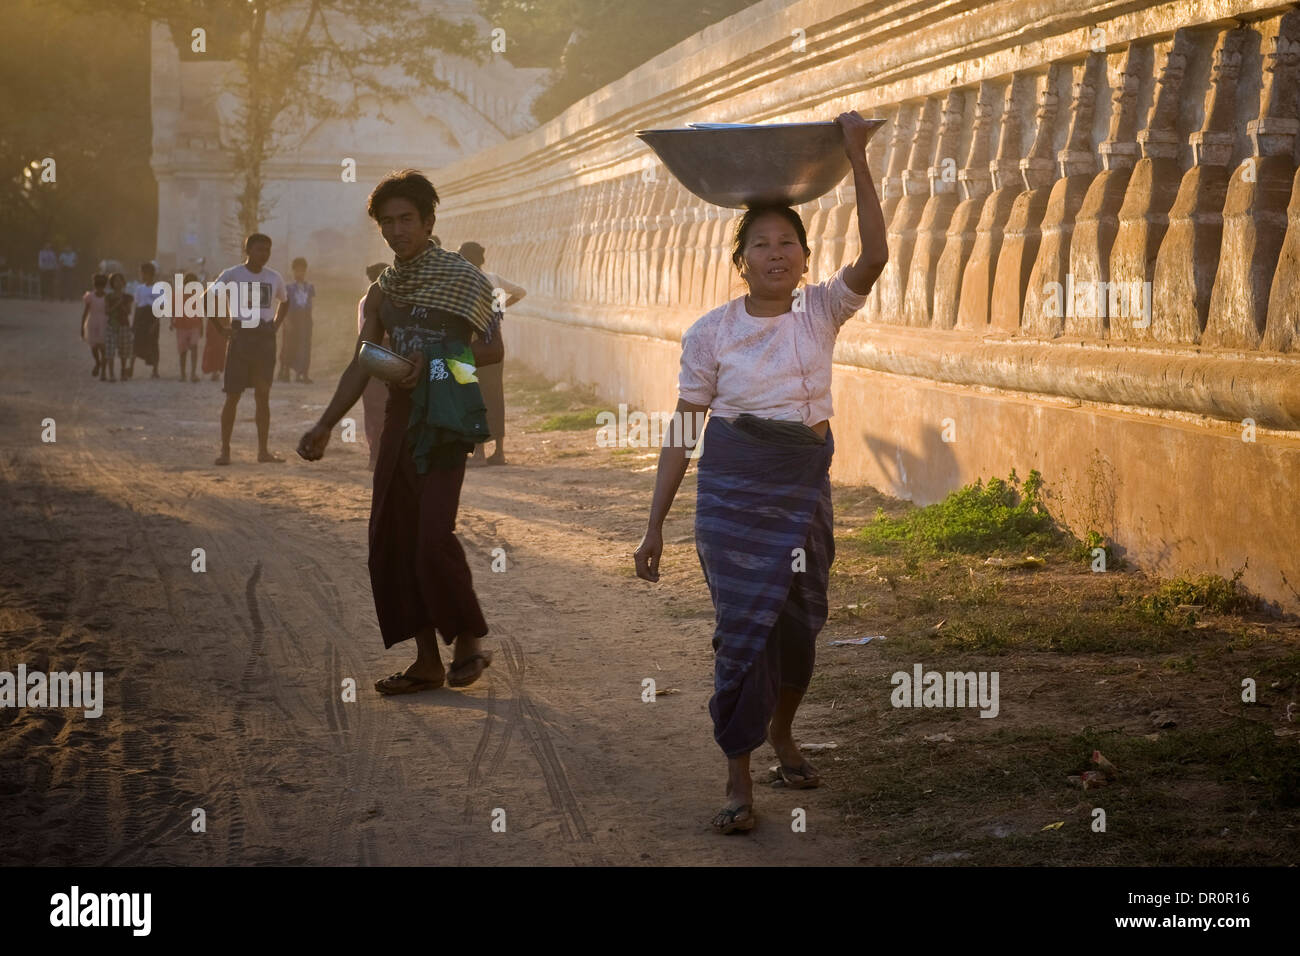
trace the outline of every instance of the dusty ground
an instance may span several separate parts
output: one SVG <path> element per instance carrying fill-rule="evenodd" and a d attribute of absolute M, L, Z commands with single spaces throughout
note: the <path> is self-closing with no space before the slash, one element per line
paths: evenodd
<path fill-rule="evenodd" d="M 567 459 L 547 434 L 520 434 L 508 447 L 512 465 L 468 473 L 458 525 L 490 625 L 496 658 L 485 679 L 469 688 L 382 699 L 371 684 L 409 662 L 404 648 L 386 652 L 378 635 L 365 565 L 369 483 L 364 444 L 332 443 L 324 460 L 310 464 L 291 454 L 298 437 L 322 410 L 338 372 L 320 368 L 313 386 L 277 384 L 272 393 L 272 446 L 290 460 L 282 466 L 257 466 L 250 394 L 240 408 L 232 468 L 215 468 L 220 384 L 175 382 L 176 358 L 164 332 L 163 379 L 111 384 L 92 380 L 72 306 L 0 302 L 0 330 L 7 345 L 0 363 L 0 454 L 5 540 L 0 580 L 0 669 L 104 670 L 107 704 L 99 720 L 61 710 L 0 710 L 0 840 L 7 863 L 321 863 L 326 864 L 853 863 L 860 853 L 834 818 L 830 792 L 763 795 L 767 825 L 749 839 L 720 839 L 706 828 L 724 784 L 705 706 L 711 689 L 710 623 L 702 617 L 666 619 L 662 604 L 668 592 L 627 575 L 648 511 L 651 476 L 629 467 L 590 467 L 591 454 Z M 703 588 L 685 553 L 672 559 L 665 582 Z M 809 832 L 796 834 L 783 821 L 795 805 L 808 809 Z M 642 679 L 680 692 L 643 704 Z M 207 834 L 191 833 L 192 809 L 206 810 Z M 206 549 L 207 573 L 191 571 L 192 549 Z M 41 421 L 57 421 L 56 443 L 40 442 Z M 495 547 L 509 556 L 504 574 L 489 570 Z M 341 684 L 355 677 L 358 701 L 342 703 Z M 506 833 L 491 831 L 493 809 L 505 810 Z M 690 531 L 679 515 L 670 537 Z"/>
<path fill-rule="evenodd" d="M 596 448 L 593 430 L 546 430 L 589 403 L 507 365 L 511 466 L 468 471 L 458 526 L 491 627 L 496 663 L 473 688 L 379 698 L 372 681 L 407 664 L 408 651 L 381 647 L 365 569 L 369 482 L 364 444 L 332 443 L 323 461 L 309 465 L 291 451 L 328 399 L 347 350 L 349 317 L 318 318 L 317 385 L 276 385 L 272 393 L 272 446 L 290 460 L 279 467 L 255 465 L 251 395 L 240 409 L 232 468 L 215 468 L 219 384 L 174 382 L 177 361 L 164 332 L 163 380 L 92 381 L 71 306 L 0 302 L 0 476 L 5 540 L 0 572 L 0 669 L 104 670 L 107 702 L 100 720 L 61 710 L 0 710 L 0 845 L 11 863 L 634 864 L 1277 863 L 1295 859 L 1297 742 L 1284 709 L 1300 688 L 1295 622 L 1211 617 L 1185 629 L 1144 629 L 1114 609 L 1155 584 L 1133 571 L 1097 575 L 1056 556 L 1042 572 L 991 570 L 978 558 L 920 564 L 863 552 L 854 535 L 880 508 L 902 507 L 864 488 L 836 488 L 839 553 L 818 670 L 795 732 L 804 743 L 835 744 L 814 756 L 829 784 L 818 792 L 758 788 L 760 827 L 747 837 L 717 838 L 706 825 L 722 793 L 722 760 L 710 737 L 711 611 L 690 535 L 695 475 L 689 473 L 664 533 L 668 545 L 658 586 L 635 580 L 630 556 L 643 530 L 653 479 L 654 451 Z M 985 721 L 972 711 L 891 709 L 889 674 L 921 661 L 927 669 L 999 669 L 1002 713 Z M 1067 783 L 1098 746 L 1121 767 L 1120 782 L 1087 794 Z M 1259 677 L 1261 705 L 1243 709 L 1237 688 L 1243 675 Z M 825 647 L 829 639 L 887 634 L 867 647 Z M 677 692 L 643 704 L 642 679 Z M 1109 808 L 1106 835 L 1089 827 L 1095 807 Z M 39 441 L 44 418 L 56 419 L 57 442 Z M 791 832 L 793 809 L 807 810 L 807 833 Z M 207 833 L 190 832 L 194 808 L 207 812 Z M 191 571 L 193 548 L 206 549 L 207 573 Z M 494 548 L 506 550 L 507 571 L 490 571 Z M 357 680 L 357 702 L 340 699 L 347 677 Z M 757 777 L 774 759 L 766 748 L 755 756 Z M 491 830 L 496 808 L 505 811 L 506 832 Z"/>

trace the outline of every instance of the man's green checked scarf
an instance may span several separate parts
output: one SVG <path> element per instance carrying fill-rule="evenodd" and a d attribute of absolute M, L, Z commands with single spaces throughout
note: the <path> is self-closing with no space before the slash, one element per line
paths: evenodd
<path fill-rule="evenodd" d="M 423 252 L 407 261 L 396 260 L 379 276 L 378 283 L 383 292 L 397 302 L 443 310 L 463 317 L 480 332 L 488 330 L 496 318 L 493 308 L 493 287 L 480 270 L 458 254 L 444 250 L 431 241 Z"/>

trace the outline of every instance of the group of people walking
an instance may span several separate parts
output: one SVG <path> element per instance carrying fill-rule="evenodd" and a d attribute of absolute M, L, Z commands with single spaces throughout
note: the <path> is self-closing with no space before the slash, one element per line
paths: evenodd
<path fill-rule="evenodd" d="M 683 335 L 677 412 L 661 453 L 646 533 L 633 556 L 638 577 L 658 582 L 663 524 L 694 452 L 680 425 L 709 415 L 699 467 L 695 528 L 698 557 L 715 607 L 713 695 L 709 704 L 716 742 L 726 758 L 725 802 L 711 822 L 718 833 L 746 832 L 756 824 L 750 755 L 765 743 L 773 746 L 784 785 L 798 789 L 820 786 L 822 774 L 804 758 L 793 737 L 793 721 L 813 672 L 816 639 L 826 621 L 830 567 L 835 555 L 829 473 L 835 442 L 830 428 L 832 355 L 839 330 L 862 305 L 888 260 L 883 217 L 864 153 L 871 127 L 857 112 L 837 117 L 853 172 L 861 252 L 826 281 L 800 289 L 811 255 L 803 220 L 787 205 L 753 205 L 742 216 L 734 238 L 733 263 L 749 291 L 704 315 Z M 407 668 L 375 682 L 379 694 L 403 694 L 473 683 L 491 662 L 487 626 L 454 525 L 474 426 L 445 411 L 473 406 L 473 400 L 447 398 L 446 359 L 453 353 L 474 363 L 479 387 L 504 352 L 492 315 L 494 283 L 473 267 L 473 248 L 449 255 L 432 239 L 438 193 L 423 174 L 410 170 L 385 178 L 371 194 L 368 210 L 395 256 L 392 266 L 371 269 L 372 286 L 359 304 L 359 342 L 385 343 L 414 363 L 406 379 L 388 386 L 375 470 L 369 531 L 369 568 L 379 627 L 386 648 L 414 638 L 416 658 Z M 336 423 L 373 385 L 356 358 L 343 373 L 325 413 L 299 441 L 298 454 L 309 462 L 322 458 Z M 450 669 L 443 664 L 440 642 L 453 648 Z"/>
<path fill-rule="evenodd" d="M 821 785 L 821 773 L 804 758 L 793 737 L 793 721 L 813 672 L 816 639 L 826 621 L 830 565 L 835 557 L 829 473 L 835 442 L 830 426 L 832 355 L 839 329 L 862 305 L 888 260 L 883 217 L 864 153 L 871 127 L 858 113 L 837 117 L 853 172 L 861 252 L 827 280 L 801 288 L 812 253 L 800 215 L 787 205 L 754 205 L 746 210 L 735 233 L 732 261 L 749 292 L 718 306 L 694 323 L 682 338 L 677 411 L 660 455 L 647 529 L 632 557 L 638 578 L 658 582 L 663 548 L 662 527 L 695 451 L 680 425 L 708 417 L 699 464 L 695 525 L 696 550 L 714 605 L 714 692 L 709 704 L 715 740 L 726 759 L 725 803 L 711 821 L 718 833 L 746 832 L 756 825 L 750 755 L 765 743 L 774 747 L 785 786 L 801 789 Z M 301 437 L 296 451 L 307 462 L 322 459 L 334 428 L 358 400 L 364 400 L 373 471 L 368 565 L 380 634 L 386 649 L 414 638 L 416 660 L 374 685 L 384 696 L 471 685 L 492 662 L 484 643 L 489 630 L 455 526 L 468 457 L 489 433 L 499 440 L 492 460 L 503 461 L 498 418 L 489 430 L 489 405 L 500 389 L 503 306 L 522 297 L 524 291 L 483 270 L 483 247 L 467 242 L 457 254 L 443 249 L 433 233 L 438 195 L 432 183 L 416 170 L 389 175 L 370 194 L 367 210 L 395 258 L 366 270 L 371 284 L 358 304 L 358 345 L 318 422 Z M 295 309 L 309 312 L 316 291 L 305 279 L 306 262 L 295 261 L 293 285 L 268 268 L 271 239 L 255 233 L 245 241 L 245 262 L 222 273 L 221 280 L 251 283 L 261 292 L 249 321 L 211 323 L 228 342 L 220 465 L 228 465 L 236 403 L 246 387 L 256 395 L 259 461 L 281 461 L 267 448 L 268 396 L 276 366 L 276 332 Z M 103 362 L 111 375 L 115 355 L 128 378 L 135 353 L 156 369 L 156 330 L 143 297 L 132 299 L 117 274 L 87 294 L 87 322 L 94 298 L 108 328 Z M 412 364 L 404 379 L 384 386 L 372 381 L 356 356 L 364 342 L 387 346 Z M 305 382 L 310 322 L 285 339 L 280 378 L 298 362 Z M 450 666 L 441 659 L 444 643 L 453 651 Z"/>
<path fill-rule="evenodd" d="M 167 317 L 156 315 L 154 305 L 163 292 L 156 288 L 159 267 L 152 261 L 140 264 L 138 282 L 130 289 L 122 272 L 96 272 L 92 277 L 92 288 L 82 295 L 81 336 L 91 351 L 94 364 L 91 374 L 104 382 L 133 379 L 137 359 L 150 369 L 150 378 L 160 378 L 160 339 L 164 317 L 169 331 L 174 332 L 180 381 L 200 382 L 200 370 L 215 382 L 226 370 L 228 338 L 212 316 L 189 315 L 184 308 L 173 308 Z M 295 281 L 284 288 L 290 300 L 282 352 L 281 381 L 289 381 L 290 372 L 296 373 L 298 382 L 311 383 L 308 373 L 311 351 L 313 286 L 306 281 L 307 260 L 298 257 L 293 264 Z M 185 288 L 201 281 L 194 273 L 186 273 L 183 278 Z"/>

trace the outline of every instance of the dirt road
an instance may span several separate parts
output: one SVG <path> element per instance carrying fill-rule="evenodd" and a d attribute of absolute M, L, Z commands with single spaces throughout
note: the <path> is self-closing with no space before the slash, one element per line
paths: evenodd
<path fill-rule="evenodd" d="M 408 664 L 408 644 L 386 653 L 377 630 L 365 562 L 370 486 L 364 444 L 333 441 L 322 462 L 307 464 L 291 451 L 331 394 L 338 370 L 321 369 L 313 386 L 277 384 L 272 393 L 272 447 L 289 460 L 284 465 L 255 465 L 252 396 L 246 394 L 236 426 L 233 467 L 216 468 L 220 384 L 178 382 L 172 338 L 163 332 L 163 379 L 110 384 L 93 380 L 72 305 L 0 302 L 0 474 L 4 543 L 0 574 L 0 669 L 104 671 L 106 703 L 98 720 L 64 709 L 0 709 L 0 840 L 7 864 L 844 864 L 859 860 L 823 793 L 759 789 L 760 827 L 747 837 L 718 838 L 706 825 L 722 796 L 723 767 L 706 710 L 711 686 L 710 613 L 689 533 L 694 478 L 688 478 L 668 527 L 664 581 L 656 587 L 632 578 L 630 556 L 644 527 L 654 462 L 590 467 L 592 434 L 523 433 L 512 411 L 511 466 L 468 472 L 458 524 L 491 629 L 495 663 L 475 687 L 391 698 L 377 696 L 372 682 Z M 642 680 L 679 692 L 643 704 Z M 791 832 L 794 807 L 807 809 L 807 833 Z M 55 442 L 41 442 L 44 419 L 55 420 Z M 497 548 L 505 549 L 506 571 L 490 570 Z M 342 699 L 346 678 L 356 680 L 356 702 Z M 198 549 L 205 551 L 206 572 L 191 570 Z M 505 832 L 493 832 L 494 811 L 504 811 Z M 204 812 L 207 832 L 194 832 L 195 810 Z"/>

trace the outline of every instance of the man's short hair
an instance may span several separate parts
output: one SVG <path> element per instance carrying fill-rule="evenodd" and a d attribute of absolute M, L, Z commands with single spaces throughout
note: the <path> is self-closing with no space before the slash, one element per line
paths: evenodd
<path fill-rule="evenodd" d="M 148 271 L 156 273 L 158 270 L 156 263 L 152 261 L 147 261 L 140 264 L 140 271 Z"/>
<path fill-rule="evenodd" d="M 473 241 L 467 241 L 461 245 L 458 252 L 461 256 L 475 265 L 481 267 L 484 262 L 484 255 L 485 251 L 481 244 Z"/>
<path fill-rule="evenodd" d="M 248 252 L 254 242 L 265 241 L 269 246 L 273 242 L 268 235 L 256 232 L 249 234 L 245 240 L 243 248 L 245 252 Z"/>
<path fill-rule="evenodd" d="M 379 262 L 367 266 L 365 271 L 368 279 L 373 283 L 378 280 L 379 276 L 388 268 L 388 263 Z"/>
<path fill-rule="evenodd" d="M 307 260 L 303 257 L 297 257 L 292 260 L 291 268 L 296 269 L 300 266 L 305 270 L 308 266 Z"/>
<path fill-rule="evenodd" d="M 418 170 L 406 169 L 388 175 L 377 185 L 369 196 L 367 208 L 368 215 L 377 221 L 379 208 L 385 202 L 394 198 L 402 198 L 411 202 L 415 207 L 422 220 L 430 218 L 433 214 L 439 198 L 434 185 Z"/>

